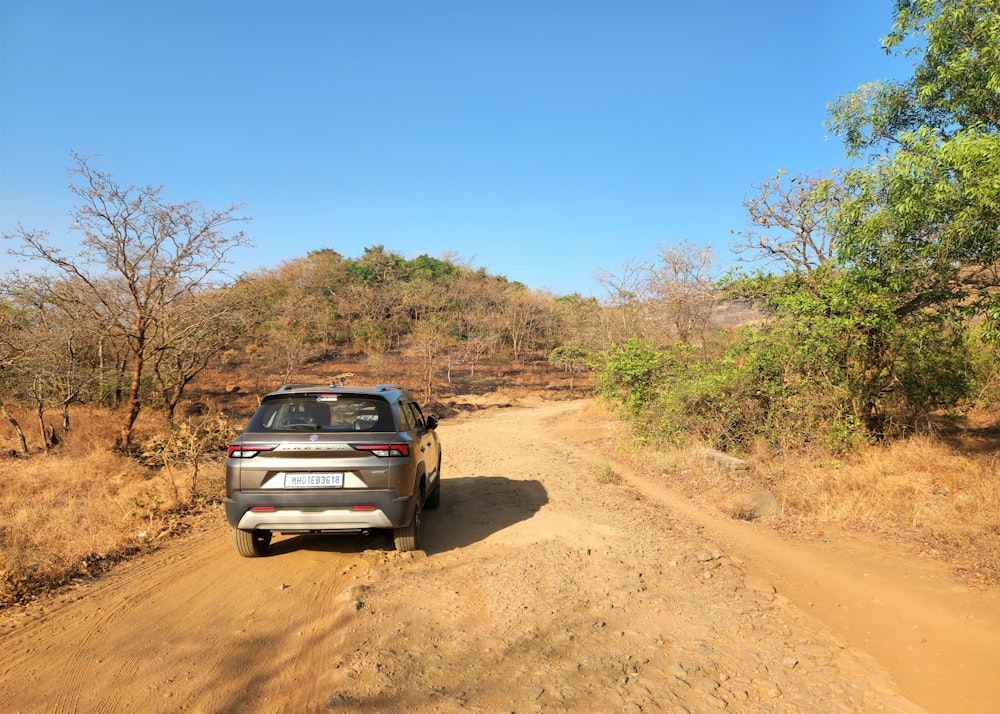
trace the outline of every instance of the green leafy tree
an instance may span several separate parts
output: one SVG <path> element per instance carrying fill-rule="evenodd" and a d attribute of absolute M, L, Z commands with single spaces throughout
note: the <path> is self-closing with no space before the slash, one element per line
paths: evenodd
<path fill-rule="evenodd" d="M 859 163 L 836 184 L 804 183 L 799 194 L 791 189 L 797 180 L 772 179 L 747 206 L 759 226 L 782 228 L 790 243 L 776 245 L 757 236 L 755 247 L 789 262 L 794 272 L 782 277 L 739 281 L 742 296 L 764 301 L 773 314 L 767 325 L 683 387 L 687 412 L 726 427 L 717 431 L 738 446 L 759 435 L 826 433 L 834 442 L 847 443 L 854 437 L 894 434 L 931 409 L 956 407 L 969 393 L 976 376 L 969 331 L 969 315 L 988 317 L 986 334 L 997 338 L 1000 316 L 1000 141 L 997 109 L 1000 101 L 1000 12 L 996 3 L 977 0 L 896 0 L 893 30 L 884 42 L 887 51 L 915 57 L 913 76 L 906 81 L 869 83 L 831 105 L 830 127 L 844 139 L 849 158 Z M 810 246 L 814 228 L 832 241 Z"/>
<path fill-rule="evenodd" d="M 753 339 L 734 348 L 728 355 L 773 354 L 772 362 L 783 366 L 772 376 L 778 381 L 757 389 L 779 408 L 764 420 L 787 430 L 842 430 L 845 425 L 860 425 L 868 436 L 882 436 L 907 429 L 917 417 L 933 409 L 954 407 L 967 395 L 972 377 L 971 349 L 963 322 L 947 312 L 922 311 L 902 320 L 896 312 L 897 298 L 890 288 L 874 288 L 858 272 L 825 270 L 740 282 L 735 286 L 739 295 L 761 300 L 772 313 L 769 325 L 758 332 Z"/>
<path fill-rule="evenodd" d="M 588 368 L 591 357 L 591 353 L 586 350 L 580 342 L 570 341 L 559 345 L 549 352 L 548 361 L 555 366 L 572 375 L 583 372 Z M 569 388 L 572 393 L 574 380 L 571 375 Z"/>
<path fill-rule="evenodd" d="M 849 156 L 864 163 L 845 178 L 847 194 L 837 218 L 840 264 L 857 271 L 870 285 L 888 288 L 895 297 L 894 313 L 902 317 L 924 310 L 984 314 L 988 319 L 988 337 L 1000 338 L 1000 167 L 1000 10 L 994 0 L 896 0 L 893 31 L 883 40 L 887 52 L 915 57 L 913 76 L 903 82 L 871 82 L 831 104 L 830 127 L 843 138 Z"/>
<path fill-rule="evenodd" d="M 900 321 L 893 312 L 894 302 L 890 291 L 873 291 L 849 272 L 827 269 L 742 279 L 729 286 L 734 295 L 763 302 L 771 316 L 764 326 L 745 330 L 743 338 L 715 359 L 680 341 L 666 347 L 634 338 L 608 351 L 598 368 L 598 391 L 654 437 L 680 443 L 693 438 L 728 451 L 746 451 L 763 442 L 778 451 L 820 444 L 833 451 L 847 450 L 868 439 L 906 433 L 917 418 L 932 409 L 955 406 L 968 394 L 974 353 L 962 323 L 945 313 L 920 313 L 920 321 Z"/>

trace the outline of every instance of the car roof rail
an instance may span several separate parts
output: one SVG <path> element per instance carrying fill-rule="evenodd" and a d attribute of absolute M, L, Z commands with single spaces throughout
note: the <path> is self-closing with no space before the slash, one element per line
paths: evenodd
<path fill-rule="evenodd" d="M 391 391 L 398 390 L 402 390 L 402 387 L 400 385 L 392 384 L 380 384 L 375 387 L 375 390 L 379 392 Z"/>
<path fill-rule="evenodd" d="M 306 388 L 310 387 L 317 386 L 312 384 L 306 383 L 291 383 L 280 386 L 276 391 L 279 392 L 289 391 L 295 389 Z"/>

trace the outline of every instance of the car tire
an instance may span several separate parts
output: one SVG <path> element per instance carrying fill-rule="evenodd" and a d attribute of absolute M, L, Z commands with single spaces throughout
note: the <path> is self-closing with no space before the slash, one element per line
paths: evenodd
<path fill-rule="evenodd" d="M 416 500 L 413 514 L 410 524 L 406 526 L 393 529 L 394 541 L 396 550 L 402 552 L 418 550 L 420 546 L 420 525 L 422 509 L 421 499 L 418 493 Z"/>
<path fill-rule="evenodd" d="M 238 553 L 244 557 L 261 557 L 266 555 L 269 549 L 272 537 L 271 531 L 263 530 L 245 530 L 233 527 L 232 532 L 233 543 Z"/>

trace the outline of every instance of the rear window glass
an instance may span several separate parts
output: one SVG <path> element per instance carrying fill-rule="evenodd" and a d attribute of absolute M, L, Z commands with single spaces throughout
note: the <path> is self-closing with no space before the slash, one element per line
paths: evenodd
<path fill-rule="evenodd" d="M 246 430 L 253 432 L 329 431 L 394 431 L 390 407 L 384 400 L 350 395 L 303 396 L 299 397 L 274 399 L 266 401 L 257 409 Z"/>

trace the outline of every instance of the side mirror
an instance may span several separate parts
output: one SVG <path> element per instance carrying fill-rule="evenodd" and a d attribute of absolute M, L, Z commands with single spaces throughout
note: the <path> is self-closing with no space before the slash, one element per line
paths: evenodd
<path fill-rule="evenodd" d="M 433 430 L 438 426 L 438 419 L 435 415 L 431 415 L 426 418 L 426 422 L 427 428 Z"/>

